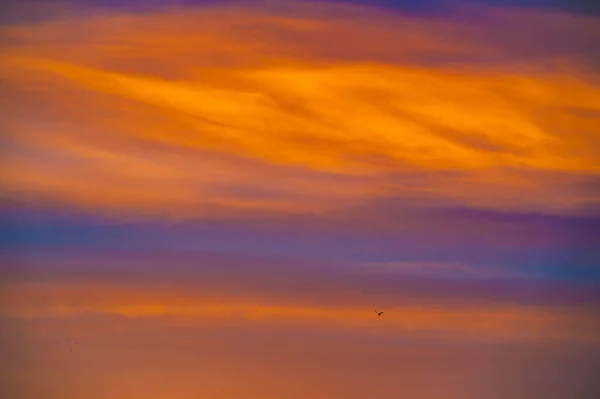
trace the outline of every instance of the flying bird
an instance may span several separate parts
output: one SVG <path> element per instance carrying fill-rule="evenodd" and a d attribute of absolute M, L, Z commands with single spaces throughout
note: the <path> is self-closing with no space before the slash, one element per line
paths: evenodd
<path fill-rule="evenodd" d="M 385 312 L 381 311 L 381 312 L 375 311 L 379 317 L 380 316 Z"/>

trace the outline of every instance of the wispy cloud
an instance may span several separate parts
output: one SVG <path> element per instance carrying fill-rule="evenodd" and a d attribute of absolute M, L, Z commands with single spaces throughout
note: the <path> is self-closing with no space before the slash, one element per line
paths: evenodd
<path fill-rule="evenodd" d="M 186 217 L 208 215 L 219 209 L 240 212 L 313 213 L 360 205 L 377 199 L 400 198 L 415 203 L 426 200 L 474 207 L 568 213 L 588 213 L 597 207 L 597 190 L 581 190 L 583 182 L 596 180 L 600 171 L 597 161 L 600 97 L 592 43 L 599 34 L 598 21 L 584 17 L 538 11 L 495 10 L 473 7 L 462 8 L 469 18 L 409 18 L 366 7 L 285 2 L 201 7 L 136 15 L 123 10 L 87 18 L 65 18 L 3 27 L 3 34 L 10 39 L 2 58 L 3 160 L 3 196 L 13 199 L 35 195 L 39 199 L 128 214 L 156 212 Z M 409 183 L 398 175 L 416 176 Z"/>
<path fill-rule="evenodd" d="M 486 267 L 478 268 L 447 262 L 402 262 L 411 268 L 400 273 L 356 262 L 321 263 L 243 256 L 163 252 L 119 252 L 79 251 L 77 256 L 58 252 L 7 258 L 13 270 L 0 287 L 4 305 L 0 311 L 4 317 L 31 319 L 58 318 L 78 318 L 90 313 L 127 316 L 135 318 L 160 317 L 184 324 L 245 322 L 295 324 L 309 328 L 331 328 L 346 331 L 363 331 L 370 334 L 428 334 L 442 337 L 518 340 L 522 339 L 595 341 L 598 319 L 595 309 L 600 299 L 593 286 L 560 284 L 546 279 L 486 273 Z M 373 307 L 385 308 L 387 318 L 373 325 Z M 472 273 L 467 278 L 456 270 Z"/>
<path fill-rule="evenodd" d="M 333 306 L 303 306 L 299 304 L 277 304 L 277 297 L 272 303 L 258 297 L 232 298 L 222 295 L 203 296 L 179 289 L 162 289 L 158 287 L 142 287 L 95 284 L 49 284 L 31 283 L 2 288 L 2 297 L 10 300 L 11 305 L 1 307 L 2 317 L 27 319 L 70 318 L 82 317 L 88 314 L 116 315 L 137 318 L 167 318 L 166 324 L 192 325 L 255 322 L 302 326 L 309 328 L 346 330 L 374 334 L 403 334 L 418 336 L 444 337 L 445 340 L 470 338 L 484 341 L 497 339 L 510 340 L 560 340 L 588 342 L 597 342 L 598 322 L 594 312 L 565 308 L 527 307 L 518 305 L 449 307 L 440 305 L 399 305 L 386 307 L 386 319 L 374 325 L 373 310 L 365 307 Z"/>

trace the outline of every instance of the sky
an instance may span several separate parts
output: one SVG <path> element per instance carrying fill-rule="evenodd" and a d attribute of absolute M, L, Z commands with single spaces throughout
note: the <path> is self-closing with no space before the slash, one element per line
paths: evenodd
<path fill-rule="evenodd" d="M 0 397 L 15 399 L 240 399 L 506 399 L 594 399 L 600 396 L 600 254 L 600 55 L 595 48 L 600 40 L 598 7 L 587 1 L 279 1 L 31 1 L 3 1 L 0 23 L 0 364 Z"/>

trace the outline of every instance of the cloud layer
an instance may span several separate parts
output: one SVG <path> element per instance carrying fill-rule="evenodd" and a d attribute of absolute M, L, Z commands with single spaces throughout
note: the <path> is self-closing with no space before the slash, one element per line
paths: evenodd
<path fill-rule="evenodd" d="M 417 15 L 337 2 L 185 2 L 141 9 L 130 3 L 107 7 L 87 4 L 12 2 L 0 28 L 0 258 L 0 366 L 10 372 L 0 377 L 0 396 L 18 398 L 143 398 L 270 399 L 371 398 L 526 399 L 597 398 L 598 386 L 591 373 L 598 368 L 600 254 L 595 240 L 600 234 L 600 84 L 596 46 L 600 38 L 599 19 L 563 12 L 463 4 L 448 5 L 443 13 Z M 79 339 L 79 348 L 65 346 L 68 337 Z"/>
<path fill-rule="evenodd" d="M 329 211 L 388 198 L 495 209 L 587 214 L 597 211 L 600 92 L 592 43 L 599 38 L 598 20 L 557 13 L 464 7 L 452 19 L 413 18 L 359 6 L 267 2 L 221 7 L 209 6 L 137 15 L 128 12 L 4 27 L 7 44 L 3 56 L 3 197 L 28 197 L 125 214 L 164 213 L 186 218 L 233 212 L 308 213 Z"/>

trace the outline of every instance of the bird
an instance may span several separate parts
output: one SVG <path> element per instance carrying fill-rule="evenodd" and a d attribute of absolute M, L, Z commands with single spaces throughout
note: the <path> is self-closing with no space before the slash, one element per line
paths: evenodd
<path fill-rule="evenodd" d="M 385 312 L 381 311 L 381 312 L 375 311 L 379 317 L 380 316 Z"/>

